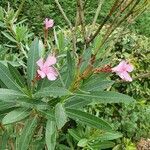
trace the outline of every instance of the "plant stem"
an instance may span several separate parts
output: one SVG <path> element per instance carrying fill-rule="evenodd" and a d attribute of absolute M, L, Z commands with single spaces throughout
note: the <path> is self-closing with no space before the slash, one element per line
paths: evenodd
<path fill-rule="evenodd" d="M 126 20 L 132 13 L 133 9 L 138 5 L 139 1 L 136 1 L 136 2 L 127 14 L 117 23 L 116 22 L 116 26 L 115 24 L 113 28 L 113 24 L 112 24 L 105 35 L 105 36 L 102 41 L 101 43 L 96 50 L 95 54 L 96 56 L 99 50 L 107 40 L 109 37 L 117 27 L 121 24 L 122 24 L 122 22 Z M 133 1 L 135 0 L 131 0 Z M 127 10 L 127 7 L 126 8 Z"/>
<path fill-rule="evenodd" d="M 18 10 L 16 12 L 14 18 L 14 20 L 17 19 L 17 18 L 22 10 L 24 4 L 26 0 L 22 0 Z"/>
<path fill-rule="evenodd" d="M 73 49 L 74 53 L 75 55 L 76 53 L 76 31 L 74 30 L 71 22 L 66 15 L 63 9 L 58 0 L 55 0 L 55 2 L 57 5 L 62 15 L 70 28 L 70 29 L 72 33 Z"/>
<path fill-rule="evenodd" d="M 97 30 L 94 34 L 87 42 L 87 44 L 88 44 L 94 40 L 101 30 L 105 24 L 116 10 L 120 5 L 121 3 L 118 2 L 121 0 L 116 0 L 111 8 L 109 13 L 105 18 L 101 25 L 99 26 Z M 119 4 L 118 5 L 118 3 L 119 3 Z"/>
<path fill-rule="evenodd" d="M 82 35 L 84 39 L 84 43 L 86 43 L 86 36 L 85 23 L 84 14 L 83 1 L 81 0 L 77 0 L 77 8 L 79 9 L 77 9 L 79 16 L 80 23 L 81 25 Z"/>
<path fill-rule="evenodd" d="M 99 0 L 98 8 L 97 8 L 93 21 L 92 25 L 90 31 L 89 29 L 88 37 L 90 37 L 92 29 L 93 29 L 96 23 L 98 17 L 101 10 L 102 5 L 104 2 L 104 0 Z"/>

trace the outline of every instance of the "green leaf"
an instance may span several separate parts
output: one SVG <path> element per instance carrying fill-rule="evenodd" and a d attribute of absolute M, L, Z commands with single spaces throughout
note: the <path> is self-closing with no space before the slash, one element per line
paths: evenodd
<path fill-rule="evenodd" d="M 8 62 L 8 67 L 11 74 L 15 81 L 20 87 L 24 87 L 25 85 L 24 86 L 25 81 L 24 81 L 22 76 L 20 74 L 18 70 L 9 63 Z"/>
<path fill-rule="evenodd" d="M 66 109 L 66 112 L 67 114 L 70 118 L 78 120 L 84 124 L 86 124 L 94 128 L 97 128 L 102 130 L 111 131 L 112 129 L 110 125 L 105 121 L 95 116 L 79 110 L 71 109 Z"/>
<path fill-rule="evenodd" d="M 85 100 L 90 100 L 97 103 L 128 103 L 136 101 L 131 97 L 120 93 L 119 93 L 111 91 L 99 91 L 97 92 L 93 92 L 89 94 L 84 93 L 80 94 L 74 94 L 76 95 L 80 98 L 84 99 Z"/>
<path fill-rule="evenodd" d="M 75 65 L 75 62 L 73 58 L 71 56 L 70 51 L 67 51 L 67 72 L 66 83 L 66 87 L 69 87 L 71 84 L 74 77 L 74 73 L 75 67 L 74 69 Z"/>
<path fill-rule="evenodd" d="M 32 81 L 35 77 L 37 69 L 37 65 L 36 62 L 38 61 L 39 57 L 39 42 L 38 38 L 34 38 L 36 39 L 32 42 L 30 49 L 28 53 L 27 66 L 27 72 L 28 82 L 30 86 L 32 82 Z"/>
<path fill-rule="evenodd" d="M 81 138 L 78 132 L 76 131 L 74 130 L 76 129 L 68 129 L 68 132 L 72 137 L 78 141 L 82 140 L 81 139 Z"/>
<path fill-rule="evenodd" d="M 105 142 L 100 142 L 96 144 L 95 143 L 92 145 L 90 146 L 94 149 L 99 149 L 99 150 L 111 148 L 115 146 L 115 143 L 114 143 L 110 141 L 103 141 Z"/>
<path fill-rule="evenodd" d="M 5 27 L 4 23 L 0 21 L 0 27 L 4 28 Z"/>
<path fill-rule="evenodd" d="M 65 104 L 65 108 L 71 108 L 74 109 L 72 108 L 78 109 L 82 108 L 92 102 L 90 101 L 92 100 L 85 100 L 81 98 L 74 96 L 72 97 L 68 97 L 70 98 L 66 99 Z"/>
<path fill-rule="evenodd" d="M 4 11 L 2 7 L 0 5 L 0 20 L 3 20 L 4 18 Z"/>
<path fill-rule="evenodd" d="M 81 73 L 86 69 L 90 62 L 92 51 L 91 49 L 88 49 L 84 51 L 82 58 L 82 65 L 81 63 L 80 71 Z"/>
<path fill-rule="evenodd" d="M 55 121 L 48 120 L 46 126 L 46 130 L 45 137 L 46 143 L 48 150 L 55 150 L 56 140 L 56 131 L 57 133 Z"/>
<path fill-rule="evenodd" d="M 26 98 L 28 97 L 24 94 L 18 91 L 7 89 L 5 89 L 1 88 L 0 91 L 0 100 L 2 101 L 11 102 L 15 102 L 15 100 L 19 100 L 21 98 Z"/>
<path fill-rule="evenodd" d="M 11 108 L 16 107 L 16 104 L 12 102 L 13 103 L 1 102 L 0 100 L 0 112 Z"/>
<path fill-rule="evenodd" d="M 50 96 L 51 97 L 59 97 L 69 95 L 71 95 L 71 92 L 66 89 L 62 87 L 58 87 L 54 86 L 56 87 L 51 86 L 49 87 L 47 87 L 40 90 L 36 93 L 34 94 L 35 98 L 36 96 L 37 98 Z"/>
<path fill-rule="evenodd" d="M 1 31 L 3 35 L 11 41 L 17 43 L 17 41 L 9 34 L 5 32 Z"/>
<path fill-rule="evenodd" d="M 42 112 L 40 113 L 48 119 L 48 120 L 55 121 L 55 114 L 53 110 L 51 110 L 45 111 L 41 110 L 38 112 Z"/>
<path fill-rule="evenodd" d="M 1 142 L 0 140 L 1 145 L 0 143 L 0 148 L 1 150 L 5 150 L 8 149 L 8 145 L 7 144 L 10 137 L 9 136 L 8 132 L 7 131 L 3 131 L 5 132 L 2 134 Z"/>
<path fill-rule="evenodd" d="M 88 83 L 83 85 L 81 89 L 85 91 L 102 91 L 107 88 L 111 86 L 114 82 L 115 81 L 102 80 L 102 78 L 99 82 L 99 80 L 96 80 L 89 82 Z"/>
<path fill-rule="evenodd" d="M 55 116 L 56 124 L 59 130 L 64 126 L 67 121 L 67 116 L 65 110 L 62 105 L 63 104 L 59 103 L 55 106 Z"/>
<path fill-rule="evenodd" d="M 8 88 L 16 90 L 21 90 L 21 89 L 17 83 L 15 81 L 11 75 L 7 67 L 5 66 L 1 63 L 0 64 L 0 79 Z"/>
<path fill-rule="evenodd" d="M 88 140 L 84 138 L 85 139 L 82 139 L 76 144 L 80 147 L 84 147 L 88 144 Z"/>
<path fill-rule="evenodd" d="M 31 118 L 27 120 L 25 125 L 20 135 L 18 143 L 18 147 L 17 150 L 28 150 L 29 146 L 31 140 L 37 125 L 38 125 L 37 122 L 37 116 L 33 117 L 35 118 Z"/>
<path fill-rule="evenodd" d="M 59 48 L 58 46 L 59 50 L 60 51 L 64 51 L 65 47 L 65 38 L 62 30 L 60 30 L 60 32 L 58 34 L 58 44 Z"/>
<path fill-rule="evenodd" d="M 105 133 L 104 133 L 97 138 L 97 140 L 101 141 L 105 141 L 117 139 L 122 137 L 122 134 L 121 133 L 113 132 L 107 132 Z"/>
<path fill-rule="evenodd" d="M 28 109 L 20 108 L 15 110 L 14 110 L 10 112 L 3 118 L 2 123 L 4 124 L 8 124 L 12 123 L 17 122 L 27 117 L 28 115 L 29 117 L 30 111 L 29 113 Z"/>

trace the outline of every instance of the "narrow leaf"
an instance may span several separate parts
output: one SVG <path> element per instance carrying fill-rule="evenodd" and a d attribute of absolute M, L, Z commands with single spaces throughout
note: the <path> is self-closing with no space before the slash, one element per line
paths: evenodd
<path fill-rule="evenodd" d="M 95 116 L 84 112 L 79 110 L 71 109 L 66 109 L 66 112 L 67 114 L 70 118 L 78 120 L 84 124 L 86 124 L 92 127 L 97 128 L 102 130 L 111 131 L 112 129 L 110 125 L 105 121 Z"/>
<path fill-rule="evenodd" d="M 83 138 L 79 135 L 79 133 L 73 129 L 68 129 L 68 132 L 72 137 L 78 141 L 79 141 Z"/>
<path fill-rule="evenodd" d="M 14 107 L 16 106 L 16 104 L 12 102 L 13 103 L 1 102 L 0 100 L 0 112 Z"/>
<path fill-rule="evenodd" d="M 122 134 L 121 133 L 113 132 L 108 132 L 104 133 L 97 138 L 98 141 L 105 141 L 117 139 L 122 137 Z"/>
<path fill-rule="evenodd" d="M 14 110 L 10 112 L 3 118 L 2 123 L 4 124 L 8 124 L 12 123 L 17 122 L 27 117 L 28 115 L 29 117 L 30 111 L 29 113 L 28 109 L 20 108 L 15 110 Z"/>
<path fill-rule="evenodd" d="M 85 91 L 102 91 L 107 88 L 111 86 L 114 82 L 115 81 L 104 80 L 100 79 L 102 80 L 96 80 L 86 83 L 88 84 L 83 85 L 81 89 Z"/>
<path fill-rule="evenodd" d="M 28 150 L 29 146 L 31 140 L 37 125 L 37 116 L 36 116 L 33 118 L 28 119 L 25 125 L 25 126 L 22 131 L 20 135 L 18 143 L 18 148 L 16 149 L 21 150 Z"/>
<path fill-rule="evenodd" d="M 17 41 L 9 34 L 5 32 L 1 31 L 3 35 L 11 41 L 17 43 Z"/>
<path fill-rule="evenodd" d="M 38 61 L 39 57 L 39 40 L 36 38 L 32 43 L 30 49 L 28 53 L 27 66 L 27 70 L 28 82 L 30 86 L 33 79 L 34 79 L 36 74 L 37 66 L 36 62 Z"/>
<path fill-rule="evenodd" d="M 59 129 L 60 129 L 64 126 L 67 121 L 67 116 L 65 110 L 62 105 L 61 103 L 58 103 L 55 108 L 55 116 L 56 124 L 58 128 Z"/>
<path fill-rule="evenodd" d="M 45 137 L 46 143 L 48 150 L 55 150 L 56 140 L 56 134 L 57 130 L 56 132 L 56 126 L 55 121 L 48 120 L 46 126 L 46 130 Z"/>
<path fill-rule="evenodd" d="M 74 60 L 71 56 L 71 55 L 70 51 L 67 51 L 67 74 L 66 83 L 66 87 L 69 87 L 72 82 L 72 81 L 74 77 L 74 72 L 75 68 L 74 70 L 75 65 L 75 61 Z"/>
<path fill-rule="evenodd" d="M 131 97 L 120 93 L 119 93 L 111 91 L 99 91 L 97 92 L 93 92 L 89 94 L 84 93 L 80 94 L 74 94 L 76 95 L 80 98 L 84 99 L 85 100 L 89 100 L 93 101 L 97 103 L 128 103 L 136 101 Z"/>
<path fill-rule="evenodd" d="M 24 94 L 18 91 L 7 89 L 5 89 L 1 88 L 0 91 L 0 101 L 4 101 L 11 102 L 9 101 L 13 102 L 15 102 L 11 100 L 17 100 L 21 98 L 24 98 L 28 97 Z"/>
<path fill-rule="evenodd" d="M 33 95 L 36 97 L 48 97 L 46 96 L 54 97 L 59 97 L 69 95 L 72 93 L 66 89 L 62 87 L 58 87 L 54 86 L 56 87 L 51 86 L 49 87 L 47 87 L 42 89 Z"/>
<path fill-rule="evenodd" d="M 110 141 L 103 141 L 105 142 L 100 142 L 96 144 L 95 143 L 92 145 L 90 146 L 94 149 L 99 149 L 100 147 L 100 150 L 103 149 L 107 149 L 111 148 L 115 146 L 115 143 L 114 143 Z"/>
<path fill-rule="evenodd" d="M 78 109 L 82 108 L 92 102 L 90 101 L 92 100 L 85 100 L 81 98 L 74 96 L 69 98 L 65 101 L 65 108 L 69 108 L 74 109 L 72 108 Z"/>
<path fill-rule="evenodd" d="M 0 79 L 8 88 L 16 90 L 20 90 L 21 89 L 17 83 L 15 81 L 11 75 L 8 68 L 1 63 L 0 64 Z"/>
<path fill-rule="evenodd" d="M 25 86 L 24 83 L 23 77 L 21 76 L 18 70 L 9 63 L 8 62 L 8 67 L 11 75 L 12 75 L 13 78 L 19 86 L 24 87 Z"/>

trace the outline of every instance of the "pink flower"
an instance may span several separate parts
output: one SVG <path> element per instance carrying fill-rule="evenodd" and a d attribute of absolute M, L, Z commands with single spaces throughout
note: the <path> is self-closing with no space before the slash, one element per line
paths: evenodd
<path fill-rule="evenodd" d="M 132 79 L 128 73 L 128 72 L 132 72 L 133 70 L 133 66 L 126 61 L 124 60 L 123 60 L 118 64 L 120 65 L 115 66 L 117 67 L 112 68 L 112 72 L 114 72 L 118 75 L 121 76 L 119 77 L 126 81 L 130 81 L 131 83 Z"/>
<path fill-rule="evenodd" d="M 44 22 L 46 30 L 49 28 L 52 28 L 54 24 L 54 20 L 46 18 Z"/>
<path fill-rule="evenodd" d="M 56 79 L 58 75 L 57 71 L 56 70 L 52 65 L 56 64 L 56 57 L 52 55 L 49 55 L 46 60 L 45 62 L 43 59 L 44 58 L 41 58 L 36 62 L 39 68 L 37 71 L 38 75 L 42 78 L 46 78 L 44 77 L 48 76 L 46 77 L 50 80 L 56 80 Z"/>

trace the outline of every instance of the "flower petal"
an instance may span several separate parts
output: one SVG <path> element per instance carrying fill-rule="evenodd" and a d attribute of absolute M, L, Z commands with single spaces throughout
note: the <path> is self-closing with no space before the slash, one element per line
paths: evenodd
<path fill-rule="evenodd" d="M 131 76 L 126 72 L 122 72 L 124 73 L 117 73 L 120 77 L 121 78 L 126 81 L 127 81 L 131 82 L 132 80 Z"/>
<path fill-rule="evenodd" d="M 45 67 L 47 67 L 55 64 L 56 62 L 57 61 L 55 56 L 51 55 L 49 55 L 46 60 L 44 64 Z"/>
<path fill-rule="evenodd" d="M 43 71 L 39 70 L 37 70 L 37 72 L 41 78 L 44 78 L 46 75 Z"/>
<path fill-rule="evenodd" d="M 36 63 L 40 68 L 41 70 L 43 67 L 44 63 L 43 62 L 43 58 L 40 58 Z"/>
<path fill-rule="evenodd" d="M 128 72 L 132 72 L 134 68 L 133 65 L 129 64 L 126 65 L 126 69 Z"/>
<path fill-rule="evenodd" d="M 50 73 L 48 73 L 47 76 L 48 79 L 52 81 L 57 79 L 55 75 L 56 74 Z"/>
<path fill-rule="evenodd" d="M 123 60 L 119 63 L 120 64 L 115 67 L 111 69 L 113 70 L 111 71 L 116 72 L 122 72 L 123 68 L 127 67 L 126 66 L 126 62 L 127 61 Z"/>

